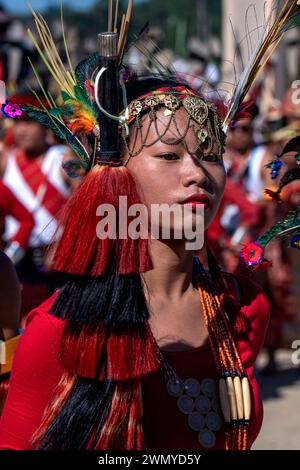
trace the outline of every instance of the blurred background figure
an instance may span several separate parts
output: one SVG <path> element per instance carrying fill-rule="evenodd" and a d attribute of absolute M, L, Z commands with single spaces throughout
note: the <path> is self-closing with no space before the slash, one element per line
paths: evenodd
<path fill-rule="evenodd" d="M 250 238 L 257 238 L 286 214 L 289 209 L 275 204 L 264 193 L 264 188 L 275 189 L 275 183 L 271 176 L 271 171 L 267 166 L 272 159 L 283 150 L 284 141 L 278 138 L 278 129 L 284 122 L 281 104 L 274 100 L 268 111 L 269 114 L 264 117 L 264 135 L 260 136 L 260 144 L 255 144 L 255 120 L 259 115 L 259 108 L 252 105 L 248 106 L 249 115 L 237 120 L 236 124 L 230 130 L 228 136 L 227 149 L 224 157 L 229 179 L 237 183 L 246 196 L 254 204 L 257 215 L 256 223 L 251 226 Z M 284 243 L 277 241 L 273 241 L 266 250 L 266 257 L 272 260 L 273 267 L 262 273 L 255 273 L 254 277 L 265 289 L 271 299 L 271 321 L 265 345 L 268 356 L 267 362 L 263 372 L 267 374 L 275 373 L 277 369 L 275 352 L 283 345 L 285 325 L 295 320 L 295 314 L 293 302 L 292 277 L 292 267 L 289 254 Z M 245 241 L 239 239 L 236 247 L 238 252 L 235 265 L 231 252 L 235 249 L 225 251 L 224 257 L 227 261 L 224 267 L 230 271 L 235 270 L 239 273 L 242 267 L 239 256 L 240 243 Z M 232 221 L 232 217 L 225 207 L 222 219 L 227 231 Z M 236 235 L 240 230 L 240 219 L 238 219 Z M 288 166 L 284 165 L 282 172 L 287 170 Z M 234 234 L 232 240 L 237 239 Z M 246 103 L 244 109 L 248 109 Z"/>
<path fill-rule="evenodd" d="M 4 251 L 14 264 L 17 264 L 23 257 L 27 248 L 30 236 L 34 227 L 34 219 L 32 215 L 5 184 L 0 179 L 0 218 L 4 228 L 4 218 L 11 216 L 18 222 L 18 230 L 9 238 Z M 4 246 L 4 241 L 1 242 Z"/>
<path fill-rule="evenodd" d="M 57 276 L 52 274 L 45 262 L 45 255 L 49 246 L 53 241 L 57 229 L 56 216 L 68 198 L 74 185 L 74 181 L 67 176 L 62 167 L 62 163 L 72 158 L 71 150 L 66 146 L 59 144 L 51 132 L 42 125 L 32 120 L 25 115 L 19 119 L 13 121 L 13 126 L 9 128 L 10 138 L 6 140 L 6 144 L 1 157 L 1 172 L 4 184 L 16 200 L 20 211 L 20 207 L 24 207 L 24 213 L 29 213 L 28 224 L 33 219 L 34 223 L 26 242 L 26 246 L 17 243 L 17 237 L 20 232 L 20 220 L 17 220 L 16 215 L 10 212 L 5 219 L 5 231 L 3 237 L 4 242 L 7 242 L 6 249 L 8 254 L 15 254 L 17 272 L 22 285 L 22 317 L 52 292 L 58 281 Z M 14 102 L 20 104 L 28 100 L 28 96 L 21 95 L 10 98 Z M 20 248 L 23 256 L 19 259 Z"/>
<path fill-rule="evenodd" d="M 25 87 L 25 80 L 27 79 L 30 69 L 28 58 L 33 59 L 36 55 L 32 43 L 28 37 L 24 23 L 18 19 L 8 15 L 2 5 L 0 3 L 0 80 L 5 82 L 7 91 L 12 93 Z"/>

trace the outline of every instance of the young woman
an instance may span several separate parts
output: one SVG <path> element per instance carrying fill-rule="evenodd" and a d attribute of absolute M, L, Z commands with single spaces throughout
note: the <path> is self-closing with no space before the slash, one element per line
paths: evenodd
<path fill-rule="evenodd" d="M 92 276 L 84 271 L 83 266 L 92 255 L 89 249 L 81 259 L 76 258 L 77 238 L 73 230 L 73 263 L 80 263 L 82 276 L 71 276 L 69 281 L 62 289 L 31 313 L 16 352 L 7 401 L 0 422 L 0 448 L 5 449 L 195 449 L 250 449 L 258 434 L 262 421 L 262 404 L 253 370 L 256 358 L 263 343 L 268 322 L 269 304 L 262 290 L 248 279 L 222 273 L 208 247 L 204 246 L 202 252 L 208 256 L 208 270 L 204 269 L 194 251 L 187 248 L 184 234 L 179 238 L 175 236 L 178 221 L 166 222 L 162 217 L 159 222 L 160 229 L 169 226 L 171 236 L 167 239 L 161 235 L 148 239 L 152 266 L 135 273 L 120 274 L 115 268 L 120 252 L 110 252 L 109 261 L 103 273 Z M 184 220 L 195 228 L 199 217 L 196 209 L 202 203 L 205 230 L 214 218 L 224 190 L 226 177 L 223 163 L 224 137 L 216 108 L 184 84 L 156 77 L 129 81 L 126 86 L 129 105 L 129 136 L 123 140 L 120 171 L 129 172 L 138 190 L 140 199 L 149 212 L 154 204 L 177 204 L 185 209 Z M 81 192 L 89 186 L 90 191 L 101 191 L 90 183 L 103 169 L 102 162 L 97 159 L 94 166 L 67 207 L 69 213 L 60 246 L 61 250 L 77 212 Z M 110 202 L 110 193 L 96 204 Z M 90 206 L 94 196 L 91 192 L 85 205 Z M 132 255 L 128 249 L 128 266 Z M 90 234 L 85 226 L 86 239 Z"/>

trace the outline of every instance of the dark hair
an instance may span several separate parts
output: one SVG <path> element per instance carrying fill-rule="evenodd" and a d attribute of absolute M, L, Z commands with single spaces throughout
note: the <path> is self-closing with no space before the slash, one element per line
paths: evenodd
<path fill-rule="evenodd" d="M 128 103 L 146 94 L 156 90 L 160 88 L 165 87 L 171 88 L 177 86 L 184 86 L 191 89 L 187 82 L 178 80 L 178 79 L 165 76 L 161 75 L 153 75 L 151 76 L 141 76 L 137 78 L 132 80 L 128 80 L 126 84 L 126 90 Z"/>

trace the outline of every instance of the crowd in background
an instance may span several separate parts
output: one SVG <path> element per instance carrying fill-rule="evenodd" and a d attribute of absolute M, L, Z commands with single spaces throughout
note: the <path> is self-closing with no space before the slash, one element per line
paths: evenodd
<path fill-rule="evenodd" d="M 79 182 L 66 176 L 61 166 L 64 161 L 72 157 L 71 150 L 41 125 L 28 118 L 16 120 L 0 119 L 0 213 L 1 247 L 13 259 L 22 287 L 22 326 L 27 313 L 49 296 L 63 280 L 47 266 L 45 255 L 56 233 L 56 215 Z M 275 155 L 280 153 L 287 140 L 300 134 L 300 105 L 293 103 L 291 88 L 287 90 L 282 102 L 276 99 L 259 82 L 248 96 L 241 116 L 229 130 L 224 158 L 228 179 L 223 199 L 216 218 L 207 233 L 208 241 L 225 271 L 249 275 L 243 266 L 239 255 L 242 245 L 255 239 L 279 218 L 300 202 L 300 186 L 288 187 L 283 196 L 284 204 L 276 205 L 264 193 L 265 186 L 272 189 L 274 183 L 267 165 Z M 221 45 L 216 39 L 207 44 L 195 37 L 188 39 L 185 57 L 179 57 L 171 50 L 158 50 L 161 29 L 152 27 L 146 35 L 135 42 L 126 55 L 127 64 L 139 73 L 148 74 L 150 69 L 160 71 L 165 68 L 188 81 L 191 86 L 208 96 L 218 104 L 227 97 L 221 82 Z M 282 242 L 273 242 L 268 249 L 267 257 L 272 259 L 273 266 L 262 272 L 251 274 L 266 290 L 271 299 L 272 307 L 270 330 L 265 344 L 270 358 L 264 373 L 276 372 L 275 350 L 287 345 L 289 328 L 294 336 L 299 323 L 299 309 L 296 300 L 293 281 L 298 262 L 297 254 Z M 26 34 L 26 28 L 22 21 L 11 18 L 4 10 L 0 8 L 0 79 L 5 83 L 7 97 L 20 103 L 29 99 L 28 85 L 36 89 L 36 81 L 29 65 L 28 57 L 35 64 L 47 88 L 55 95 L 55 87 Z M 78 35 L 75 30 L 69 29 L 67 38 L 72 46 L 70 52 L 75 65 L 78 61 Z M 81 56 L 93 49 L 93 45 L 88 41 L 80 51 Z M 54 25 L 57 42 L 63 44 L 59 25 Z M 290 160 L 285 159 L 284 169 L 290 168 Z M 147 60 L 150 53 L 155 55 L 155 62 Z"/>

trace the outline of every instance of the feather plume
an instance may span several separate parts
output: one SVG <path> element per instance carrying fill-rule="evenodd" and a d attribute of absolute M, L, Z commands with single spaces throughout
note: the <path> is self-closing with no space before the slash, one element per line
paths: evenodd
<path fill-rule="evenodd" d="M 97 117 L 91 112 L 89 108 L 85 107 L 82 103 L 78 102 L 73 104 L 73 108 L 74 112 L 69 120 L 70 126 L 73 133 L 82 133 L 91 134 L 95 128 L 97 124 Z"/>
<path fill-rule="evenodd" d="M 42 16 L 34 11 L 29 3 L 29 8 L 34 18 L 35 24 L 42 45 L 42 49 L 39 45 L 30 29 L 28 29 L 28 34 L 37 50 L 41 58 L 51 74 L 60 87 L 60 89 L 72 95 L 73 93 L 73 87 L 75 84 L 73 67 L 70 71 L 67 70 L 62 61 L 49 28 L 46 22 Z M 67 57 L 69 55 L 66 49 Z"/>
<path fill-rule="evenodd" d="M 133 0 L 128 0 L 127 8 L 126 13 L 122 18 L 121 28 L 120 31 L 118 43 L 118 49 L 119 63 L 121 63 L 123 58 L 125 47 L 127 41 L 127 37 L 129 28 L 129 26 L 131 19 L 133 4 Z"/>
<path fill-rule="evenodd" d="M 85 81 L 91 77 L 92 73 L 96 68 L 98 64 L 98 53 L 96 52 L 91 54 L 86 58 L 79 63 L 75 69 L 75 73 L 77 84 L 80 88 L 84 89 Z"/>
<path fill-rule="evenodd" d="M 282 220 L 278 222 L 269 230 L 262 235 L 258 240 L 262 247 L 266 247 L 266 246 L 272 239 L 279 238 L 284 239 L 289 237 L 293 234 L 300 233 L 300 205 L 295 209 L 297 210 L 292 211 Z"/>
<path fill-rule="evenodd" d="M 137 36 L 137 38 L 141 38 L 145 32 L 149 29 L 150 22 L 151 21 L 147 20 L 143 27 L 141 29 Z"/>
<path fill-rule="evenodd" d="M 147 44 L 145 43 L 138 42 L 139 36 L 135 36 L 136 40 L 133 44 L 136 49 L 145 57 L 145 61 L 144 66 L 150 74 L 154 75 L 158 73 L 163 76 L 177 75 L 175 69 L 170 69 L 161 63 L 157 56 L 153 51 L 153 45 L 156 53 L 161 52 L 158 46 L 154 42 L 149 39 L 147 40 Z M 150 46 L 152 41 L 152 48 L 148 48 L 148 43 Z M 145 63 L 147 62 L 151 65 L 150 67 Z"/>
<path fill-rule="evenodd" d="M 75 135 L 68 129 L 66 125 L 62 124 L 60 120 L 53 114 L 35 107 L 27 106 L 22 106 L 23 111 L 31 118 L 43 125 L 51 129 L 58 138 L 62 140 L 66 140 L 80 158 L 86 169 L 89 165 L 89 155 L 87 151 L 83 145 Z"/>
<path fill-rule="evenodd" d="M 264 25 L 256 46 L 234 90 L 233 95 L 230 101 L 228 112 L 224 120 L 223 127 L 224 132 L 227 132 L 228 127 L 235 115 L 239 107 L 253 83 L 262 70 L 283 37 L 285 32 L 290 28 L 295 20 L 300 8 L 299 0 L 286 0 L 278 13 L 274 16 L 274 10 L 277 6 L 276 4 L 272 9 L 269 16 Z"/>

